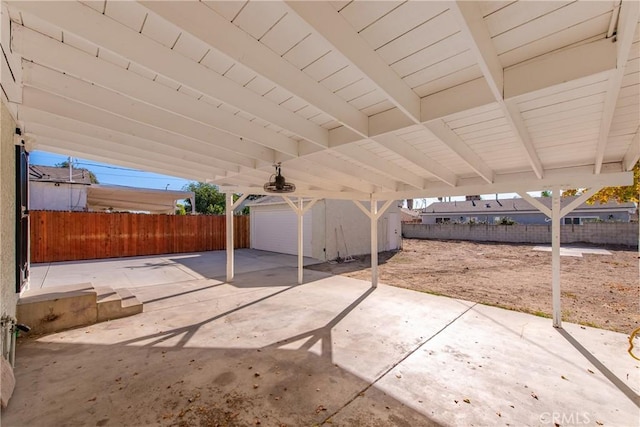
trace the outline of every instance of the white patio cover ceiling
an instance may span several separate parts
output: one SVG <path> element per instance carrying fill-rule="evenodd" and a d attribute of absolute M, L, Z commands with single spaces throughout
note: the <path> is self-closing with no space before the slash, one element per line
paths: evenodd
<path fill-rule="evenodd" d="M 554 186 L 579 187 L 631 184 L 631 170 L 640 157 L 640 46 L 638 29 L 639 1 L 554 2 L 392 2 L 368 1 L 298 2 L 262 1 L 120 2 L 2 2 L 2 94 L 19 121 L 29 147 L 219 184 L 223 190 L 259 194 L 279 161 L 285 177 L 296 184 L 298 195 L 353 199 L 385 199 L 540 190 Z"/>

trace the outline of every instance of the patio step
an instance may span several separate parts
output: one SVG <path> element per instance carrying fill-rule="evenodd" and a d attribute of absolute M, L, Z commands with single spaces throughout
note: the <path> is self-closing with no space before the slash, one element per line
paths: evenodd
<path fill-rule="evenodd" d="M 19 322 L 31 326 L 31 334 L 44 334 L 134 315 L 142 312 L 143 307 L 136 297 L 127 290 L 123 289 L 115 290 L 109 287 L 94 287 L 90 282 L 71 285 L 52 287 L 25 291 L 19 298 L 17 306 L 17 317 Z"/>
<path fill-rule="evenodd" d="M 143 309 L 143 305 L 132 293 L 125 289 L 113 289 L 109 287 L 96 287 L 97 296 L 97 314 L 98 322 L 106 321 L 129 316 L 136 314 L 141 313 Z"/>

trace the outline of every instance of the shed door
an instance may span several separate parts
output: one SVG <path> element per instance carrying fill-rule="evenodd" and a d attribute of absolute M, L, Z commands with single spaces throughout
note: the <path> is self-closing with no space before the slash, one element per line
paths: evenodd
<path fill-rule="evenodd" d="M 252 227 L 251 228 L 251 234 L 252 248 L 261 250 L 297 255 L 297 217 L 295 213 L 287 207 L 286 209 L 270 209 L 264 208 L 256 209 L 252 209 L 251 216 Z M 312 213 L 310 209 L 303 217 L 303 247 L 305 256 L 312 257 Z"/>
<path fill-rule="evenodd" d="M 400 224 L 397 213 L 388 213 L 387 246 L 386 250 L 394 250 L 399 249 L 400 245 L 401 231 L 399 228 Z"/>

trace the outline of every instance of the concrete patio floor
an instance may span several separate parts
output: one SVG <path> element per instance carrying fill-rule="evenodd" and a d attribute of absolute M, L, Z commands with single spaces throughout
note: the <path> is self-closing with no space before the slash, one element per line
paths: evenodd
<path fill-rule="evenodd" d="M 382 285 L 373 291 L 367 282 L 305 269 L 305 284 L 296 286 L 295 257 L 250 250 L 236 251 L 236 278 L 232 284 L 224 283 L 224 252 L 34 266 L 33 285 L 66 284 L 105 280 L 112 287 L 126 286 L 145 304 L 143 314 L 37 338 L 21 339 L 17 352 L 17 386 L 9 406 L 2 414 L 3 426 L 116 425 L 224 425 L 296 426 L 327 425 L 347 426 L 506 425 L 581 425 L 630 426 L 639 424 L 640 364 L 627 354 L 627 335 L 570 324 L 560 331 L 551 327 L 551 320 L 464 301 Z"/>

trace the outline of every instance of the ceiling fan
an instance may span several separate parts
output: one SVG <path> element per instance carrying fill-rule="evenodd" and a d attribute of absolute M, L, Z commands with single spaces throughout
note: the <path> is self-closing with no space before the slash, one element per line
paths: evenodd
<path fill-rule="evenodd" d="M 276 173 L 270 177 L 269 182 L 264 184 L 263 188 L 266 192 L 273 193 L 289 193 L 294 192 L 296 188 L 294 184 L 289 182 L 286 182 L 285 178 L 281 173 L 281 162 L 274 165 Z"/>

